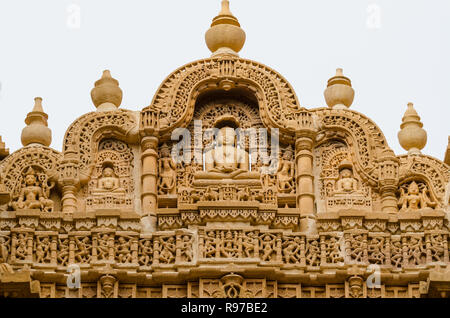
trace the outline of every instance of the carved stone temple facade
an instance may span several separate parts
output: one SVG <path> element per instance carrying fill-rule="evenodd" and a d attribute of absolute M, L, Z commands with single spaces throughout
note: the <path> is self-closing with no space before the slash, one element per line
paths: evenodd
<path fill-rule="evenodd" d="M 245 41 L 245 34 L 225 1 L 206 34 L 206 42 L 213 55 L 178 68 L 163 81 L 150 104 L 138 112 L 121 108 L 122 94 L 118 81 L 106 70 L 90 92 L 96 110 L 77 118 L 66 131 L 62 151 L 51 149 L 51 133 L 40 97 L 26 118 L 22 136 L 23 148 L 11 153 L 0 143 L 0 297 L 152 298 L 157 297 L 249 297 L 336 298 L 450 297 L 449 235 L 450 149 L 442 161 L 420 152 L 428 138 L 413 104 L 408 104 L 398 134 L 400 143 L 407 153 L 395 155 L 377 124 L 351 107 L 354 95 L 351 82 L 340 69 L 328 82 L 324 93 L 327 107 L 303 108 L 292 87 L 283 76 L 267 66 L 237 56 Z M 236 135 L 236 129 L 259 132 L 256 140 L 248 134 Z M 271 139 L 277 131 L 276 143 Z"/>

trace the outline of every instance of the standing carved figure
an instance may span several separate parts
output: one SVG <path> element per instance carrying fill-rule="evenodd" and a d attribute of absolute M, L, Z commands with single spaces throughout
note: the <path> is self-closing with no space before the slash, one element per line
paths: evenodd
<path fill-rule="evenodd" d="M 317 266 L 319 265 L 318 262 L 320 254 L 320 249 L 319 244 L 316 240 L 312 240 L 307 246 L 306 251 L 306 260 L 308 265 L 313 266 Z"/>
<path fill-rule="evenodd" d="M 172 236 L 167 238 L 167 240 L 161 239 L 161 247 L 162 247 L 160 255 L 160 262 L 164 264 L 170 264 L 174 262 L 175 258 L 176 246 L 174 236 L 173 238 Z"/>
<path fill-rule="evenodd" d="M 294 188 L 294 163 L 292 159 L 293 153 L 291 146 L 289 146 L 285 151 L 278 165 L 277 176 L 277 187 L 279 192 L 284 193 L 289 193 L 293 192 Z"/>
<path fill-rule="evenodd" d="M 97 249 L 97 260 L 108 260 L 109 258 L 109 236 L 108 234 L 104 234 L 100 236 L 99 236 L 98 240 Z"/>
<path fill-rule="evenodd" d="M 286 263 L 291 264 L 296 264 L 300 262 L 299 256 L 300 248 L 300 239 L 297 235 L 293 240 L 287 240 L 287 241 L 283 243 L 282 248 L 283 246 L 283 252 L 284 258 Z"/>
<path fill-rule="evenodd" d="M 273 244 L 273 239 L 271 236 L 267 235 L 266 235 L 262 238 L 260 238 L 262 255 L 261 258 L 262 261 L 270 261 L 271 259 L 272 254 L 274 251 L 272 244 Z"/>
<path fill-rule="evenodd" d="M 121 263 L 131 263 L 132 261 L 131 246 L 131 240 L 132 239 L 121 236 L 118 240 L 117 252 L 118 258 L 118 262 Z"/>
<path fill-rule="evenodd" d="M 142 266 L 147 266 L 151 265 L 151 263 L 153 256 L 153 250 L 152 243 L 150 240 L 146 240 L 142 241 L 143 240 L 139 241 L 139 256 L 140 254 L 139 260 L 139 264 Z"/>
<path fill-rule="evenodd" d="M 332 236 L 326 245 L 326 248 L 329 259 L 332 264 L 335 264 L 343 261 L 344 260 L 341 252 L 339 242 L 336 238 Z"/>
<path fill-rule="evenodd" d="M 8 264 L 9 256 L 9 251 L 7 246 L 9 242 L 9 238 L 6 236 L 0 236 L 0 274 L 3 273 L 11 273 L 13 272 L 12 267 Z"/>
<path fill-rule="evenodd" d="M 244 236 L 243 239 L 242 245 L 244 254 L 245 257 L 249 258 L 253 257 L 255 246 L 255 236 L 254 232 L 248 232 L 247 235 Z"/>
<path fill-rule="evenodd" d="M 20 233 L 17 238 L 15 243 L 17 247 L 16 248 L 16 258 L 20 260 L 25 260 L 27 257 L 28 252 L 27 249 L 27 244 L 28 238 L 27 240 L 27 235 Z"/>
<path fill-rule="evenodd" d="M 230 258 L 239 257 L 239 249 L 237 245 L 235 244 L 235 240 L 231 231 L 228 231 L 223 238 L 223 243 L 220 249 L 221 253 L 225 257 Z"/>
<path fill-rule="evenodd" d="M 161 155 L 162 157 L 159 162 L 159 181 L 158 179 L 159 194 L 176 194 L 176 180 L 177 178 L 176 165 L 172 159 L 170 151 L 168 146 L 165 143 L 161 148 Z"/>
<path fill-rule="evenodd" d="M 90 243 L 89 237 L 85 236 L 87 237 L 80 238 L 82 237 L 75 237 L 76 246 L 77 246 L 76 250 L 75 257 L 76 262 L 83 264 L 89 263 L 91 258 L 92 245 Z"/>
<path fill-rule="evenodd" d="M 412 237 L 409 244 L 408 261 L 409 265 L 419 265 L 424 263 L 426 258 L 426 251 L 425 247 L 424 247 L 421 239 Z"/>
<path fill-rule="evenodd" d="M 182 239 L 180 247 L 181 252 L 181 256 L 185 262 L 190 262 L 194 259 L 193 258 L 192 241 L 190 236 L 186 235 L 185 234 L 182 238 Z"/>
<path fill-rule="evenodd" d="M 403 247 L 401 241 L 394 241 L 392 242 L 391 251 L 391 263 L 392 261 L 394 267 L 396 268 L 400 268 L 402 264 L 403 260 Z"/>
<path fill-rule="evenodd" d="M 39 263 L 48 263 L 51 261 L 50 242 L 48 237 L 43 237 L 45 238 L 37 238 L 36 246 L 35 248 L 36 262 Z"/>

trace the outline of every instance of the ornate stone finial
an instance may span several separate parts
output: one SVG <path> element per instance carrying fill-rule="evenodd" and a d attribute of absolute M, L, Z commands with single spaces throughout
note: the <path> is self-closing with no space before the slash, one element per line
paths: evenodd
<path fill-rule="evenodd" d="M 218 16 L 214 18 L 210 28 L 205 35 L 206 44 L 211 51 L 213 56 L 221 54 L 228 54 L 237 55 L 244 45 L 246 36 L 244 30 L 241 28 L 237 18 L 232 15 L 229 8 L 229 0 L 222 0 L 222 9 Z"/>
<path fill-rule="evenodd" d="M 35 104 L 33 110 L 29 113 L 27 115 L 25 122 L 27 125 L 22 131 L 21 140 L 23 145 L 27 146 L 31 144 L 37 144 L 45 146 L 50 146 L 52 139 L 51 130 L 47 126 L 48 115 L 43 111 L 42 102 L 42 97 L 35 97 Z"/>
<path fill-rule="evenodd" d="M 336 71 L 336 75 L 328 80 L 327 88 L 325 89 L 324 94 L 325 99 L 328 106 L 335 109 L 344 109 L 350 107 L 353 101 L 354 97 L 354 90 L 351 84 L 351 80 L 343 75 L 343 69 L 339 67 Z"/>
<path fill-rule="evenodd" d="M 420 150 L 424 148 L 426 144 L 427 140 L 427 135 L 426 131 L 422 128 L 423 126 L 419 116 L 413 106 L 413 103 L 408 103 L 407 109 L 402 119 L 402 123 L 400 126 L 401 129 L 398 133 L 398 137 L 400 144 L 404 149 L 408 151 L 408 154 L 421 154 Z"/>
<path fill-rule="evenodd" d="M 97 111 L 105 111 L 116 110 L 120 105 L 122 101 L 123 93 L 119 86 L 119 82 L 112 77 L 109 70 L 104 70 L 103 73 L 102 78 L 95 82 L 95 87 L 91 91 L 91 97 L 94 104 L 97 108 Z"/>

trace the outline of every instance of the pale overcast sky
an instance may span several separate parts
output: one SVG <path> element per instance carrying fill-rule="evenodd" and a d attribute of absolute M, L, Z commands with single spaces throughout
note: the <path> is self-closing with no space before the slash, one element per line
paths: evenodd
<path fill-rule="evenodd" d="M 334 75 L 336 67 L 343 67 L 345 76 L 349 76 L 356 92 L 354 102 L 351 108 L 365 114 L 379 125 L 396 154 L 406 153 L 398 143 L 397 134 L 407 103 L 413 101 L 428 134 L 428 142 L 423 152 L 442 160 L 450 133 L 450 0 L 231 0 L 231 11 L 239 20 L 248 37 L 240 56 L 266 64 L 281 73 L 293 85 L 302 106 L 312 108 L 326 106 L 323 95 L 327 80 Z M 95 110 L 90 98 L 90 90 L 104 69 L 110 69 L 113 76 L 119 80 L 124 96 L 121 107 L 137 111 L 150 103 L 157 88 L 167 75 L 183 64 L 211 55 L 204 42 L 204 34 L 221 7 L 219 0 L 0 0 L 1 49 L 0 54 L 0 135 L 11 152 L 21 147 L 20 136 L 26 114 L 32 109 L 35 95 L 43 97 L 43 106 L 49 117 L 49 125 L 53 133 L 52 147 L 60 151 L 65 131 L 74 120 L 83 114 Z M 76 17 L 78 8 L 80 15 L 79 26 Z"/>

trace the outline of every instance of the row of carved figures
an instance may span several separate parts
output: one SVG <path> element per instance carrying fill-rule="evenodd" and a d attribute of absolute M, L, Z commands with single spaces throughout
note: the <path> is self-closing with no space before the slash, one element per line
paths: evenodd
<path fill-rule="evenodd" d="M 33 235 L 29 233 L 21 232 L 0 236 L 0 242 L 2 247 L 0 263 L 8 263 L 14 265 L 29 263 L 34 265 L 65 266 L 72 263 L 83 264 L 111 264 L 131 266 L 153 266 L 186 263 L 194 266 L 203 260 L 233 259 L 237 261 L 248 259 L 260 264 L 311 266 L 358 264 L 375 264 L 400 269 L 404 267 L 440 263 L 445 264 L 449 262 L 449 243 L 447 234 L 403 235 L 390 236 L 347 233 L 341 236 L 328 234 L 317 237 L 309 237 L 301 235 L 285 235 L 279 232 L 248 230 L 203 230 L 198 236 L 190 233 L 161 235 L 147 238 L 134 235 L 119 235 L 108 233 L 89 236 L 77 235 L 70 236 L 45 234 Z"/>
<path fill-rule="evenodd" d="M 204 201 L 233 200 L 246 201 L 255 200 L 262 201 L 260 194 L 255 194 L 252 187 L 237 187 L 237 198 L 222 198 L 217 187 L 209 186 L 194 187 L 187 185 L 179 185 L 177 190 L 177 175 L 181 173 L 172 158 L 168 147 L 165 145 L 161 147 L 161 157 L 159 161 L 159 168 L 158 191 L 160 195 L 169 194 L 173 195 L 177 194 L 181 197 L 185 196 L 184 189 L 189 189 L 190 201 L 206 200 Z M 55 187 L 55 183 L 42 169 L 30 167 L 23 171 L 21 189 L 9 200 L 9 196 L 1 196 L 4 203 L 8 203 L 11 210 L 38 209 L 48 213 L 55 209 L 55 204 L 51 197 L 51 190 Z M 116 172 L 119 168 L 107 162 L 97 166 L 98 174 L 89 186 L 87 202 L 94 209 L 96 204 L 100 207 L 107 202 L 112 202 L 120 207 L 133 204 L 129 199 L 131 195 L 130 190 L 125 189 L 125 181 L 129 184 L 131 180 L 121 180 Z M 275 175 L 255 173 L 260 180 L 259 193 L 265 193 L 270 188 L 274 196 L 278 193 L 285 194 L 295 194 L 295 188 L 294 165 L 292 161 L 292 151 L 289 147 L 278 162 L 278 166 Z M 398 206 L 400 210 L 415 210 L 427 208 L 436 208 L 439 204 L 432 197 L 426 183 L 421 181 L 410 181 L 399 186 L 398 195 Z M 348 159 L 344 159 L 339 166 L 339 174 L 331 191 L 327 192 L 328 196 L 337 198 L 345 196 L 369 197 L 362 189 L 359 180 L 355 177 L 352 164 Z M 208 171 L 195 172 L 197 178 L 215 178 L 219 171 L 213 163 L 213 168 Z M 231 170 L 237 171 L 233 165 Z M 126 175 L 130 174 L 129 170 Z"/>

